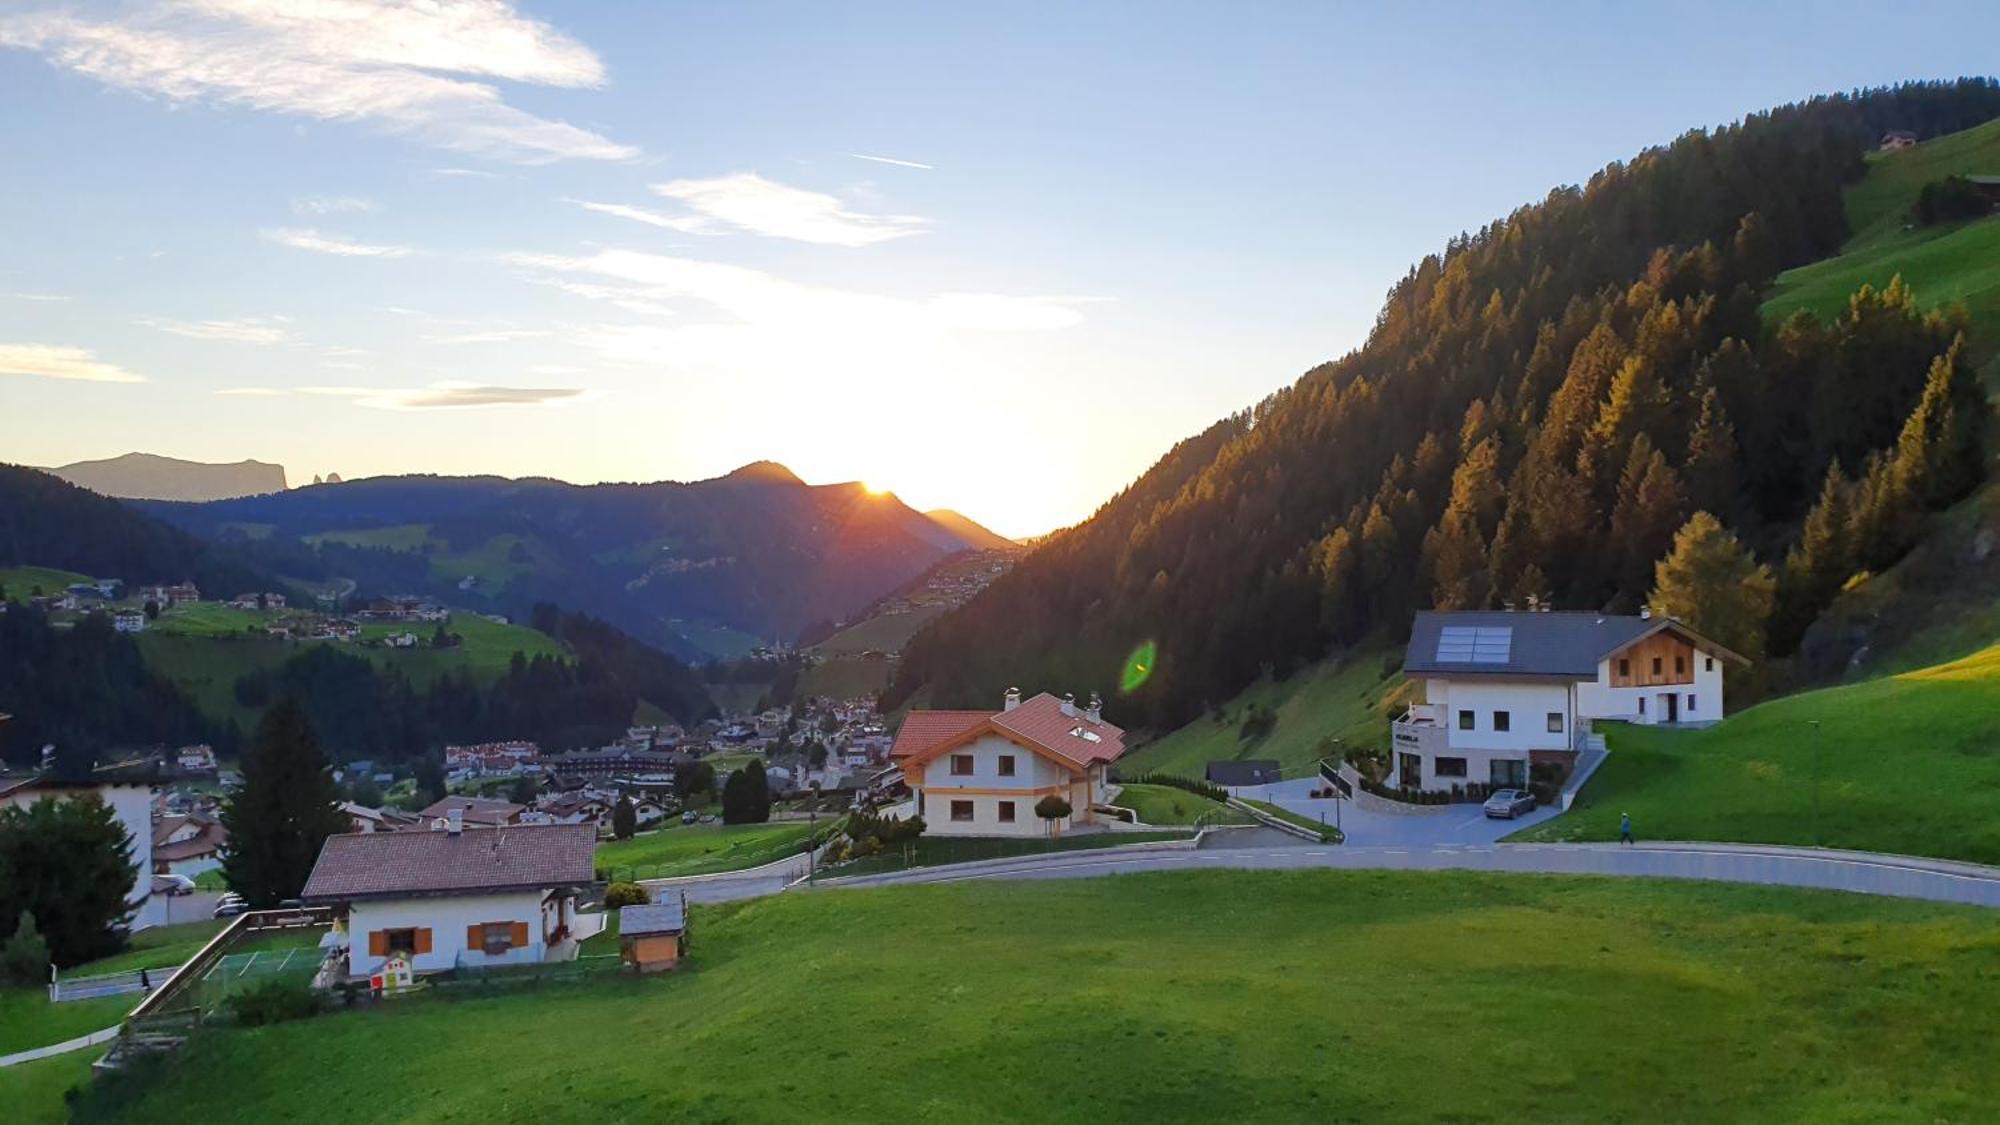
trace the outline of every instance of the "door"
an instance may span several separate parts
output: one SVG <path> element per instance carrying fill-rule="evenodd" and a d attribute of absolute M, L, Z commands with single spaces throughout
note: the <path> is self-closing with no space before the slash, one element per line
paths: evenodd
<path fill-rule="evenodd" d="M 1421 756 L 1415 753 L 1399 752 L 1399 786 L 1403 788 L 1421 788 Z"/>
<path fill-rule="evenodd" d="M 1524 788 L 1526 784 L 1526 762 L 1517 759 L 1511 760 L 1494 759 L 1489 762 L 1489 783 L 1493 789 Z"/>
<path fill-rule="evenodd" d="M 1678 703 L 1679 697 L 1677 693 L 1667 693 L 1662 696 L 1665 705 L 1664 710 L 1665 722 L 1671 724 L 1678 721 Z"/>

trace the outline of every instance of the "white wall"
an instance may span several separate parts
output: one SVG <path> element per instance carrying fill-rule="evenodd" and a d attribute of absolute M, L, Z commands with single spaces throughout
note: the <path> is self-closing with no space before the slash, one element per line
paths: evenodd
<path fill-rule="evenodd" d="M 1034 791 L 1060 787 L 1074 810 L 1072 817 L 1055 822 L 1058 833 L 1075 823 L 1090 821 L 1082 777 L 1073 775 L 1069 769 L 1007 739 L 989 734 L 925 763 L 922 809 L 927 835 L 1037 836 L 1048 833 L 1048 823 L 1035 816 L 1032 808 L 1042 795 Z M 973 801 L 974 820 L 954 822 L 950 817 L 950 804 L 954 799 Z M 953 755 L 970 755 L 974 761 L 970 775 L 952 774 Z M 999 803 L 1012 800 L 1016 818 L 1011 824 L 999 820 Z M 999 774 L 1001 757 L 1013 756 L 1015 773 L 1012 777 Z M 1005 793 L 977 792 L 960 794 L 961 790 L 1001 790 Z"/>
<path fill-rule="evenodd" d="M 499 895 L 449 896 L 356 902 L 349 908 L 348 921 L 350 976 L 366 976 L 379 966 L 382 959 L 369 953 L 369 933 L 379 930 L 426 927 L 432 930 L 432 951 L 412 958 L 412 968 L 419 973 L 448 970 L 458 967 L 461 953 L 466 953 L 466 927 L 491 922 L 526 922 L 532 954 L 513 953 L 493 963 L 515 963 L 525 958 L 541 959 L 546 953 L 545 933 L 552 924 L 545 920 L 540 890 Z M 468 965 L 486 962 L 485 953 L 475 950 L 466 957 Z"/>
<path fill-rule="evenodd" d="M 1454 756 L 1462 751 L 1512 751 L 1515 758 L 1530 750 L 1571 750 L 1574 718 L 1570 696 L 1571 686 L 1566 680 L 1430 679 L 1426 681 L 1426 702 L 1442 705 L 1448 744 Z M 1459 729 L 1459 711 L 1468 709 L 1474 712 L 1473 730 Z M 1495 730 L 1495 711 L 1508 712 L 1511 718 L 1508 731 Z M 1563 716 L 1561 732 L 1548 731 L 1547 715 L 1553 712 Z M 1485 781 L 1483 776 L 1471 780 Z"/>
<path fill-rule="evenodd" d="M 1650 725 L 1666 722 L 1666 711 L 1660 696 L 1671 693 L 1679 696 L 1680 722 L 1684 724 L 1704 724 L 1720 721 L 1724 716 L 1723 659 L 1696 650 L 1693 660 L 1693 683 L 1636 687 L 1611 687 L 1613 657 L 1600 662 L 1597 681 L 1578 685 L 1578 713 L 1590 718 L 1623 720 Z M 1646 698 L 1644 715 L 1640 713 L 1640 697 Z M 1695 707 L 1688 706 L 1692 695 Z"/>

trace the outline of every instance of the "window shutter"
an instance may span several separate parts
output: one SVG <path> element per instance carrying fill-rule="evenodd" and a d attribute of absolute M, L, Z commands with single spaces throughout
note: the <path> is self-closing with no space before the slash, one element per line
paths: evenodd
<path fill-rule="evenodd" d="M 388 954 L 387 945 L 387 931 L 377 930 L 369 932 L 368 939 L 368 951 L 371 956 L 384 957 Z"/>
<path fill-rule="evenodd" d="M 512 922 L 511 942 L 514 947 L 526 947 L 529 943 L 529 928 L 526 922 Z"/>
<path fill-rule="evenodd" d="M 483 947 L 483 927 L 477 924 L 467 926 L 465 946 L 468 951 L 477 951 Z"/>
<path fill-rule="evenodd" d="M 415 937 L 413 953 L 419 955 L 431 953 L 433 945 L 431 928 L 417 928 L 415 932 Z"/>

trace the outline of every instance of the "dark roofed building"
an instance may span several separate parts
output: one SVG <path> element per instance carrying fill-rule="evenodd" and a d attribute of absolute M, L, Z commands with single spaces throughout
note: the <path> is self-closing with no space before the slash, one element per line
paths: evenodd
<path fill-rule="evenodd" d="M 1209 783 L 1229 788 L 1268 785 L 1282 780 L 1280 763 L 1275 760 L 1233 760 L 1209 762 L 1206 767 L 1206 779 Z"/>
<path fill-rule="evenodd" d="M 464 825 L 472 827 L 488 827 L 517 824 L 526 806 L 498 799 L 458 796 L 446 796 L 417 813 L 421 819 L 420 823 L 427 826 L 438 820 L 448 820 L 454 811 L 458 812 Z"/>

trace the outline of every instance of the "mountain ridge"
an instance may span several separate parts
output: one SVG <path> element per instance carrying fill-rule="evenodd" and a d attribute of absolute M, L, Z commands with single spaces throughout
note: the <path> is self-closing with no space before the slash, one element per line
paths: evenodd
<path fill-rule="evenodd" d="M 71 483 L 114 498 L 201 502 L 283 491 L 288 487 L 285 466 L 251 459 L 226 463 L 195 461 L 136 451 L 109 458 L 74 462 L 43 470 Z"/>

